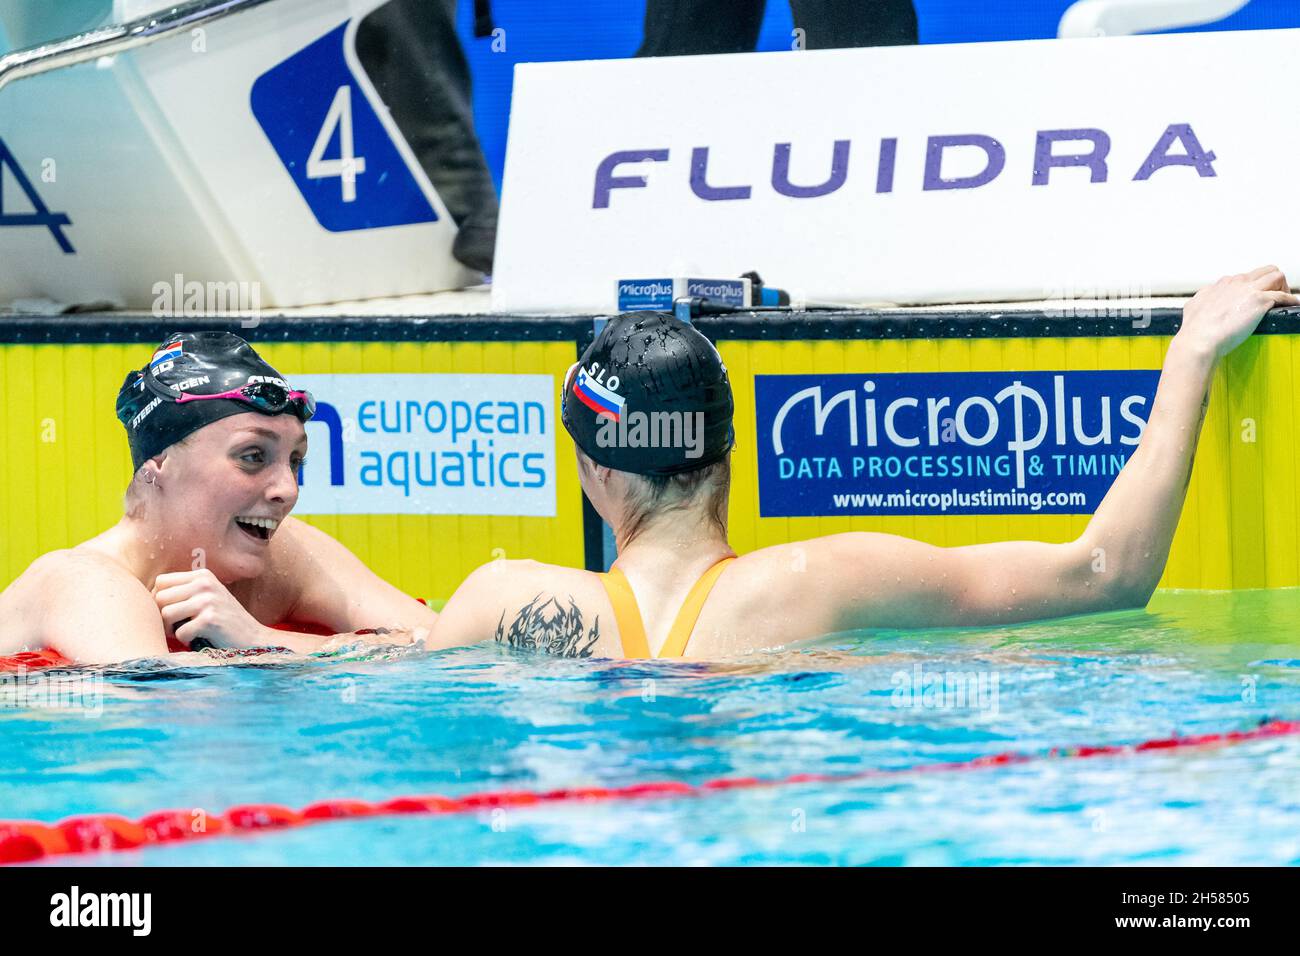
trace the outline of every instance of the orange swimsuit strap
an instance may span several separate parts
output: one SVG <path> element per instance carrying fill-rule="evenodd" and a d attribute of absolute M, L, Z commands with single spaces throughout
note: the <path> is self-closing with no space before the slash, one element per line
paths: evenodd
<path fill-rule="evenodd" d="M 649 659 L 653 656 L 650 652 L 642 618 L 634 593 L 626 577 L 619 568 L 615 567 L 600 577 L 613 607 L 620 634 L 624 656 L 628 658 Z M 707 570 L 693 586 L 682 605 L 659 654 L 659 659 L 678 658 L 683 656 L 699 615 L 718 577 L 736 557 L 732 556 L 720 560 Z"/>

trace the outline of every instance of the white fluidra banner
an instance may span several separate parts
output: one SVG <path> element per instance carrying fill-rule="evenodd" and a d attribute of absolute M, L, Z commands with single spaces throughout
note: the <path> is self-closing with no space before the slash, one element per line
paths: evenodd
<path fill-rule="evenodd" d="M 1300 29 L 535 64 L 517 66 L 493 295 L 495 309 L 531 311 L 610 310 L 617 279 L 686 275 L 726 276 L 757 268 L 767 282 L 812 299 L 914 303 L 1054 298 L 1065 294 L 1185 293 L 1224 273 L 1274 261 L 1300 279 L 1300 127 L 1286 117 L 1300 62 Z"/>

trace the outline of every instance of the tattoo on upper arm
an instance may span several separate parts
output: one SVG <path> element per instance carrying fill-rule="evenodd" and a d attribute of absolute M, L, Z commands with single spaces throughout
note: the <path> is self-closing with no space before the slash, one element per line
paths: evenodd
<path fill-rule="evenodd" d="M 590 657 L 599 637 L 599 616 L 594 619 L 584 638 L 584 624 L 582 614 L 571 594 L 567 610 L 554 595 L 545 597 L 540 592 L 533 600 L 518 611 L 507 631 L 504 608 L 495 635 L 496 641 L 517 648 L 542 651 L 559 657 Z"/>

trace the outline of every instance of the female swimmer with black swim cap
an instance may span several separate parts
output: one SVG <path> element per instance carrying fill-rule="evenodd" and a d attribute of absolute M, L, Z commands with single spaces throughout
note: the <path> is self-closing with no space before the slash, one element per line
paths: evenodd
<path fill-rule="evenodd" d="M 433 625 L 436 614 L 378 578 L 342 545 L 324 533 L 289 517 L 298 496 L 297 474 L 307 449 L 304 425 L 316 408 L 310 394 L 295 390 L 240 337 L 221 331 L 171 334 L 144 368 L 128 374 L 117 399 L 117 414 L 127 433 L 134 470 L 126 495 L 125 514 L 115 526 L 76 547 L 43 555 L 0 595 L 0 656 L 27 650 L 51 650 L 78 662 L 111 662 L 162 655 L 195 642 L 225 648 L 279 646 L 306 653 L 322 646 L 326 638 L 271 629 L 273 625 L 295 622 L 338 634 L 379 627 L 390 633 L 370 640 L 404 644 Z"/>
<path fill-rule="evenodd" d="M 615 533 L 619 555 L 608 575 L 518 560 L 492 562 L 472 574 L 443 609 L 433 635 L 439 645 L 475 641 L 492 632 L 502 644 L 576 657 L 717 657 L 853 629 L 998 624 L 1145 605 L 1161 576 L 1182 506 L 1213 372 L 1219 360 L 1249 336 L 1270 307 L 1300 304 L 1280 270 L 1271 265 L 1203 288 L 1184 308 L 1182 326 L 1170 345 L 1143 438 L 1078 539 L 1063 543 L 1015 541 L 946 548 L 883 533 L 846 533 L 759 549 L 736 558 L 727 537 L 732 398 L 723 361 L 708 340 L 691 326 L 663 313 L 629 313 L 610 320 L 565 379 L 563 421 L 575 441 L 582 490 Z"/>

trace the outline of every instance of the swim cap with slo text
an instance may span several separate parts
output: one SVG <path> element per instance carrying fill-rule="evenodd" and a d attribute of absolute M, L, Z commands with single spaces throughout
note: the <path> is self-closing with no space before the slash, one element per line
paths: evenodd
<path fill-rule="evenodd" d="M 265 362 L 246 341 L 230 332 L 174 332 L 157 348 L 147 366 L 128 374 L 119 392 L 115 411 L 127 432 L 135 471 L 147 460 L 206 425 L 230 416 L 255 411 L 266 415 L 292 411 L 304 422 L 312 413 L 299 402 L 272 411 L 238 399 L 217 399 L 177 402 L 182 395 L 216 395 L 253 385 L 277 387 L 287 394 L 289 386 L 274 368 Z"/>
<path fill-rule="evenodd" d="M 725 365 L 713 344 L 693 326 L 665 312 L 629 312 L 611 318 L 583 354 L 564 387 L 562 421 L 579 448 L 600 465 L 631 473 L 665 476 L 693 470 L 720 461 L 733 446 L 733 397 Z"/>

